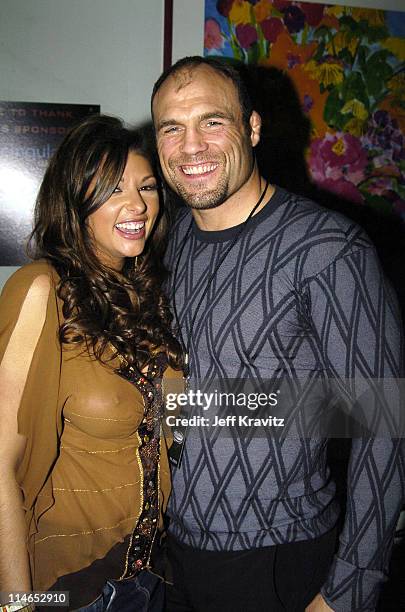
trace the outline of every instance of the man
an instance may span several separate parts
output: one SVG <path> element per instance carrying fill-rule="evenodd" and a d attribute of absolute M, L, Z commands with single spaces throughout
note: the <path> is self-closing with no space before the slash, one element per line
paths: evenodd
<path fill-rule="evenodd" d="M 183 58 L 156 82 L 152 97 L 152 111 L 161 166 L 166 182 L 188 205 L 174 224 L 166 260 L 171 273 L 169 290 L 192 381 L 223 379 L 265 381 L 275 376 L 296 378 L 303 373 L 309 380 L 314 373 L 336 380 L 343 397 L 351 395 L 346 379 L 401 376 L 401 329 L 395 299 L 384 281 L 372 246 L 360 228 L 342 217 L 265 182 L 255 162 L 254 149 L 260 138 L 261 117 L 252 109 L 246 88 L 234 69 L 213 58 Z M 237 611 L 281 610 L 306 612 L 375 610 L 381 583 L 385 579 L 388 559 L 402 496 L 398 442 L 387 437 L 353 439 L 348 476 L 347 510 L 336 553 L 336 525 L 339 511 L 326 463 L 324 441 L 303 436 L 284 440 L 274 435 L 240 435 L 240 428 L 229 426 L 227 436 L 220 436 L 216 427 L 203 427 L 189 435 L 173 460 L 173 491 L 169 504 L 170 527 L 168 541 L 174 586 L 168 589 L 168 610 Z M 297 402 L 317 415 L 323 400 L 314 405 L 297 396 Z"/>

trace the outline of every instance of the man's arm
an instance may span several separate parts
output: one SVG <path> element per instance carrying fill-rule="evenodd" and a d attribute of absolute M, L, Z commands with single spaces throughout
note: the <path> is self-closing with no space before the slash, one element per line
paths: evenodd
<path fill-rule="evenodd" d="M 319 343 L 330 377 L 336 381 L 338 387 L 354 400 L 364 389 L 364 381 L 387 378 L 396 382 L 403 374 L 402 325 L 395 296 L 385 280 L 372 246 L 358 248 L 345 256 L 336 260 L 310 281 L 308 288 L 311 322 Z M 347 478 L 347 508 L 338 550 L 322 591 L 323 601 L 319 598 L 308 607 L 309 612 L 322 612 L 324 603 L 337 612 L 358 611 L 371 611 L 376 609 L 381 585 L 386 578 L 394 533 L 404 495 L 401 468 L 401 440 L 391 438 L 386 432 L 379 437 L 353 438 Z M 391 403 L 389 407 L 393 414 L 399 415 L 401 406 Z M 390 396 L 390 402 L 399 402 L 400 390 Z M 378 397 L 369 408 L 375 411 L 378 406 Z M 379 409 L 385 410 L 383 401 Z M 362 405 L 364 411 L 368 406 Z"/>

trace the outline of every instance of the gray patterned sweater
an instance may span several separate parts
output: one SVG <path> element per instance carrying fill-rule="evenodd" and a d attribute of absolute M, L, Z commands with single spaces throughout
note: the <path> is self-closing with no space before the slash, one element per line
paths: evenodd
<path fill-rule="evenodd" d="M 225 378 L 266 380 L 276 371 L 287 373 L 318 371 L 338 381 L 344 396 L 348 379 L 403 376 L 401 324 L 395 297 L 385 281 L 371 242 L 357 225 L 339 215 L 279 188 L 261 211 L 250 220 L 207 287 L 207 283 L 241 226 L 220 231 L 204 232 L 193 223 L 189 209 L 180 212 L 172 232 L 165 263 L 171 272 L 168 290 L 175 307 L 183 339 L 190 352 L 191 380 L 198 381 Z M 211 550 L 236 550 L 315 538 L 335 526 L 339 510 L 326 461 L 326 440 L 302 438 L 281 440 L 272 435 L 241 436 L 235 427 L 223 438 L 216 428 L 204 428 L 188 436 L 181 465 L 173 470 L 173 490 L 168 509 L 173 535 L 189 546 Z M 348 472 L 347 510 L 337 552 L 322 593 L 331 608 L 340 612 L 375 610 L 381 584 L 385 580 L 392 539 L 403 496 L 399 441 L 392 438 L 354 438 Z"/>

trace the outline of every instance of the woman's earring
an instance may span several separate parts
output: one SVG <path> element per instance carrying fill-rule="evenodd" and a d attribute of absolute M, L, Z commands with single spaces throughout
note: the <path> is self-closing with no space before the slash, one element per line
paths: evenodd
<path fill-rule="evenodd" d="M 138 256 L 135 256 L 134 263 L 134 271 L 136 271 L 138 266 Z"/>

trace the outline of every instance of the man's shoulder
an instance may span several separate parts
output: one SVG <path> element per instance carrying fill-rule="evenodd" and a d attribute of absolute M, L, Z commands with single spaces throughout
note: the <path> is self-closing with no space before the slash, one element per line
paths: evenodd
<path fill-rule="evenodd" d="M 323 231 L 326 229 L 339 235 L 342 234 L 350 234 L 354 229 L 359 233 L 364 233 L 361 227 L 354 221 L 338 211 L 326 208 L 313 200 L 307 197 L 289 192 L 283 189 L 279 188 L 283 196 L 283 220 L 289 220 L 288 229 L 291 231 L 301 231 L 306 227 L 314 231 Z"/>
<path fill-rule="evenodd" d="M 298 264 L 303 278 L 310 277 L 342 257 L 358 250 L 373 247 L 372 243 L 363 229 L 356 222 L 337 211 L 327 209 L 309 198 L 291 193 L 281 188 L 282 202 L 277 208 L 277 219 L 269 216 L 266 231 L 277 235 L 278 261 L 282 260 L 286 268 L 291 268 L 295 275 Z"/>

